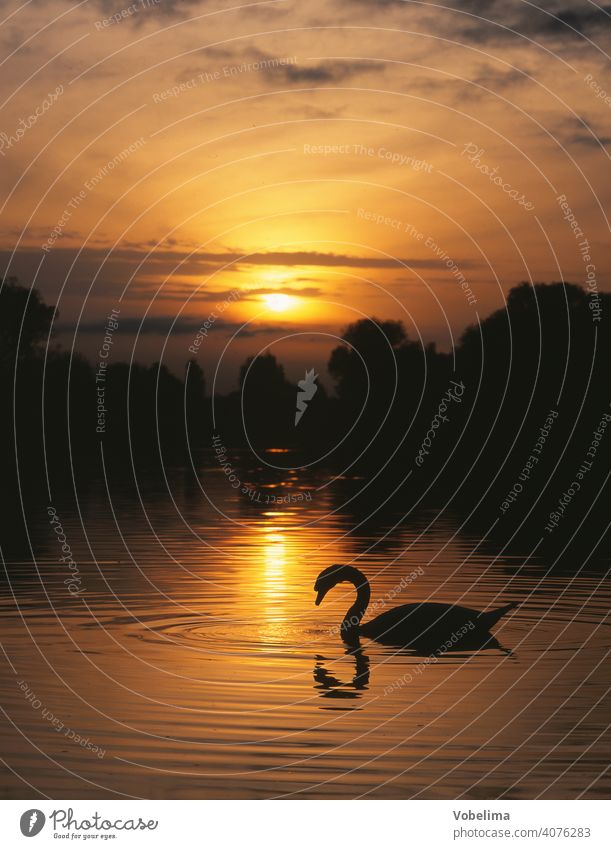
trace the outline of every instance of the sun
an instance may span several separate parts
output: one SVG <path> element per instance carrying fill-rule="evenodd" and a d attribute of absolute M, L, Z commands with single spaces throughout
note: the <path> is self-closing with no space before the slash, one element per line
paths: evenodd
<path fill-rule="evenodd" d="M 271 293 L 263 295 L 263 300 L 269 309 L 275 312 L 283 312 L 290 308 L 293 304 L 293 298 L 283 293 Z"/>

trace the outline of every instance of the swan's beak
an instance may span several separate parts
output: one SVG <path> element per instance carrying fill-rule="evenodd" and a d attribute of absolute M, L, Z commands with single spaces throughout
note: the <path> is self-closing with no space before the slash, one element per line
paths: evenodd
<path fill-rule="evenodd" d="M 315 606 L 319 606 L 323 600 L 326 594 L 327 590 L 325 589 L 319 589 L 317 595 L 315 602 Z"/>

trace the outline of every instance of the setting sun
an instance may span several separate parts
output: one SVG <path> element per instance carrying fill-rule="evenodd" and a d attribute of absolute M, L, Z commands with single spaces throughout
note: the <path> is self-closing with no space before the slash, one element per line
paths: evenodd
<path fill-rule="evenodd" d="M 294 299 L 288 295 L 281 293 L 271 293 L 263 296 L 263 301 L 269 309 L 275 312 L 283 312 L 292 307 L 294 303 Z"/>

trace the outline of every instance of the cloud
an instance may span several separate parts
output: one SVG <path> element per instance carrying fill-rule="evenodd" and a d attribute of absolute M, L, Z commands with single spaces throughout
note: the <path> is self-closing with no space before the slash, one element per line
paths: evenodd
<path fill-rule="evenodd" d="M 86 248 L 81 251 L 75 272 L 79 276 L 90 274 L 95 275 L 103 267 L 104 276 L 128 276 L 142 263 L 140 274 L 157 276 L 176 274 L 201 277 L 204 272 L 221 270 L 226 267 L 232 271 L 261 266 L 290 268 L 295 266 L 344 268 L 381 269 L 404 267 L 421 268 L 437 268 L 439 264 L 436 260 L 408 257 L 363 256 L 341 253 L 302 250 L 294 251 L 263 251 L 248 253 L 235 249 L 223 251 L 197 251 L 193 252 L 160 248 L 147 255 L 151 249 L 145 245 L 133 245 L 116 248 L 109 256 L 105 248 Z M 33 276 L 42 256 L 41 249 L 27 248 L 18 251 L 11 264 L 11 273 L 25 280 Z M 56 247 L 46 256 L 44 269 L 56 275 L 61 274 L 61 269 L 68 269 L 78 252 L 77 247 Z M 0 268 L 5 268 L 11 253 L 6 250 L 0 252 Z"/>
<path fill-rule="evenodd" d="M 599 149 L 601 145 L 605 147 L 611 144 L 611 137 L 602 133 L 598 133 L 591 125 L 592 124 L 583 118 L 572 118 L 562 121 L 559 125 L 557 132 L 564 146 L 577 145 Z"/>
<path fill-rule="evenodd" d="M 609 16 L 611 12 L 611 5 L 599 6 L 592 4 L 579 9 L 574 6 L 567 6 L 557 10 L 555 18 L 550 16 L 546 17 L 545 29 L 551 33 L 560 32 L 564 33 L 573 30 L 579 33 L 593 33 L 603 26 L 609 26 Z"/>
<path fill-rule="evenodd" d="M 422 95 L 437 101 L 442 100 L 451 104 L 462 104 L 466 101 L 481 101 L 486 98 L 494 98 L 497 93 L 505 95 L 508 90 L 527 84 L 529 80 L 527 74 L 532 73 L 522 65 L 522 72 L 516 69 L 507 71 L 487 65 L 481 65 L 478 69 L 470 71 L 468 67 L 455 71 L 458 78 L 436 75 L 419 75 L 413 78 L 412 87 Z"/>
<path fill-rule="evenodd" d="M 364 268 L 392 268 L 406 264 L 410 265 L 421 264 L 423 260 L 413 259 L 396 259 L 388 257 L 362 257 L 345 254 L 327 253 L 315 251 L 271 251 L 267 252 L 258 252 L 245 256 L 235 253 L 220 254 L 224 257 L 235 257 L 241 263 L 247 265 L 286 266 L 349 267 Z"/>
<path fill-rule="evenodd" d="M 137 316 L 120 317 L 119 327 L 116 332 L 130 336 L 141 335 L 154 335 L 165 336 L 169 334 L 183 336 L 196 336 L 202 325 L 202 317 L 177 317 L 174 315 L 155 315 L 144 318 Z M 279 324 L 267 324 L 243 326 L 243 323 L 233 322 L 227 322 L 219 319 L 206 328 L 208 333 L 219 333 L 232 334 L 238 331 L 241 337 L 250 338 L 264 335 L 294 333 L 297 325 L 286 326 Z M 99 336 L 101 331 L 100 321 L 92 321 L 80 324 L 78 328 L 78 334 Z M 68 333 L 73 334 L 76 329 L 75 322 L 57 322 L 55 329 L 58 334 Z"/>
<path fill-rule="evenodd" d="M 572 144 L 578 144 L 592 147 L 599 149 L 601 145 L 606 147 L 611 145 L 611 136 L 593 136 L 584 132 L 582 133 L 576 133 L 568 139 L 568 142 Z"/>
<path fill-rule="evenodd" d="M 192 302 L 211 302 L 216 303 L 235 300 L 235 289 L 229 289 L 221 290 L 208 288 L 205 284 L 196 289 L 193 284 L 168 282 L 156 296 L 155 300 L 175 300 L 188 299 Z M 280 286 L 282 287 L 262 287 L 239 290 L 239 301 L 252 301 L 263 295 L 275 293 L 280 293 L 305 298 L 316 298 L 329 293 L 323 293 L 322 289 L 315 287 Z M 137 281 L 129 290 L 126 297 L 132 299 L 151 298 L 151 286 L 145 281 Z"/>
<path fill-rule="evenodd" d="M 597 39 L 608 38 L 611 9 L 609 4 L 599 6 L 586 0 L 571 2 L 567 0 L 546 0 L 539 5 L 521 0 L 431 0 L 414 5 L 407 0 L 377 0 L 376 6 L 391 8 L 402 11 L 403 21 L 408 15 L 415 19 L 426 20 L 438 34 L 442 31 L 458 40 L 466 40 L 478 43 L 498 43 L 510 40 L 518 41 L 521 35 L 534 40 L 547 39 L 560 42 L 577 42 L 585 36 Z M 347 0 L 345 6 L 352 7 L 356 5 L 370 9 L 371 0 Z"/>
<path fill-rule="evenodd" d="M 169 281 L 155 295 L 155 300 L 174 300 L 190 299 L 194 302 L 203 303 L 218 303 L 230 300 L 234 294 L 234 290 L 227 289 L 221 290 L 208 288 L 205 284 L 196 289 L 193 284 L 183 283 L 173 283 Z M 129 289 L 125 297 L 132 300 L 152 299 L 152 291 L 158 287 L 142 280 L 135 282 Z"/>
<path fill-rule="evenodd" d="M 338 83 L 358 75 L 369 73 L 376 73 L 384 70 L 384 63 L 376 61 L 331 60 L 323 64 L 307 66 L 289 65 L 267 69 L 265 73 L 269 77 L 282 77 L 287 83 Z"/>
<path fill-rule="evenodd" d="M 269 287 L 252 289 L 247 290 L 248 295 L 262 295 L 276 293 L 281 293 L 303 297 L 321 297 L 324 293 L 319 287 L 297 287 L 285 286 L 278 288 Z"/>
<path fill-rule="evenodd" d="M 475 83 L 493 91 L 498 89 L 503 90 L 516 85 L 523 84 L 528 81 L 528 77 L 519 70 L 501 71 L 495 68 L 484 66 L 470 79 Z M 526 70 L 522 67 L 522 71 Z"/>
<path fill-rule="evenodd" d="M 212 6 L 217 7 L 221 4 L 214 3 L 210 0 L 141 0 L 124 0 L 123 4 L 121 0 L 94 0 L 93 6 L 98 9 L 105 18 L 125 10 L 129 10 L 136 6 L 135 11 L 127 11 L 120 23 L 130 22 L 137 26 L 143 24 L 146 15 L 153 16 L 159 15 L 171 18 L 175 17 L 182 18 L 192 16 L 194 11 L 203 10 Z"/>
<path fill-rule="evenodd" d="M 565 2 L 561 3 L 547 3 L 545 7 L 530 3 L 527 5 L 520 0 L 511 0 L 501 3 L 497 0 L 493 0 L 489 3 L 477 2 L 469 4 L 466 10 L 477 16 L 481 15 L 481 19 L 467 18 L 460 28 L 461 34 L 467 38 L 479 43 L 494 42 L 519 39 L 520 35 L 536 40 L 549 39 L 556 41 L 575 41 L 585 36 L 608 34 L 610 6 L 594 6 L 587 3 L 569 5 Z M 466 3 L 450 0 L 450 4 L 458 11 L 465 10 Z"/>
<path fill-rule="evenodd" d="M 383 72 L 385 67 L 384 62 L 376 60 L 360 60 L 335 58 L 313 64 L 299 64 L 297 57 L 279 53 L 269 53 L 251 45 L 246 46 L 242 43 L 238 46 L 215 46 L 202 52 L 207 68 L 191 68 L 189 72 L 193 78 L 206 70 L 211 71 L 210 61 L 219 63 L 217 70 L 223 65 L 257 65 L 259 74 L 269 81 L 281 80 L 288 84 L 312 83 L 317 84 L 341 82 L 358 75 Z M 289 64 L 278 64 L 281 58 L 292 60 Z"/>

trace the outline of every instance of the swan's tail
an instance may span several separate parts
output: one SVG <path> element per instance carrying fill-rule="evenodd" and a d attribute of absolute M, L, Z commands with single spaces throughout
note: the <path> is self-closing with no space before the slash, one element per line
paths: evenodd
<path fill-rule="evenodd" d="M 511 602 L 501 607 L 481 614 L 480 618 L 485 627 L 488 629 L 495 625 L 500 619 L 513 609 L 519 605 L 519 602 Z"/>

